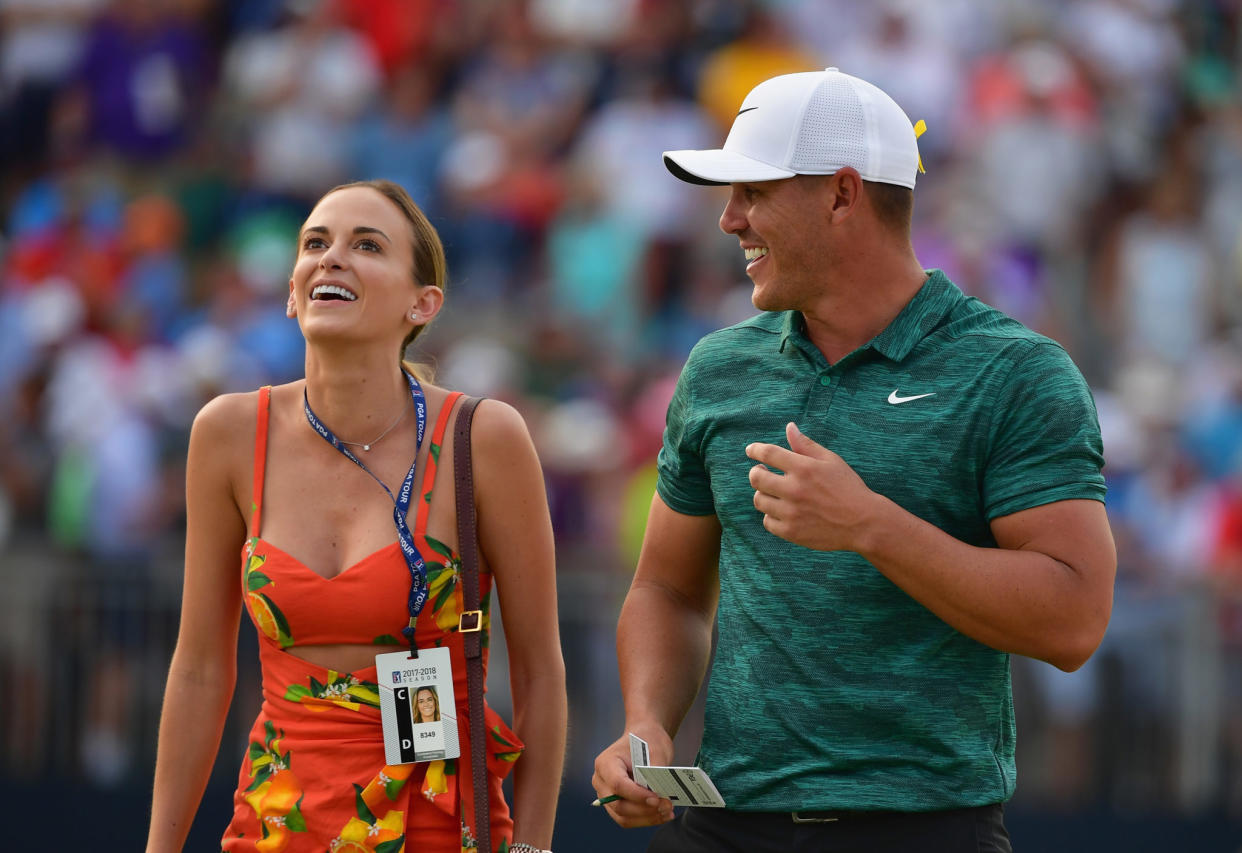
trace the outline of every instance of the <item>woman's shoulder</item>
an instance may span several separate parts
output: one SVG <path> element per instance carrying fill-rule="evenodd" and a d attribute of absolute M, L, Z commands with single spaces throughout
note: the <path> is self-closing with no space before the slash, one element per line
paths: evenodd
<path fill-rule="evenodd" d="M 529 479 L 538 468 L 538 455 L 532 435 L 521 412 L 508 402 L 486 397 L 478 404 L 471 428 L 470 443 L 475 467 L 490 471 L 490 476 L 484 479 L 502 491 L 511 494 L 516 484 Z"/>
<path fill-rule="evenodd" d="M 517 435 L 528 433 L 525 420 L 515 407 L 504 401 L 489 397 L 481 397 L 478 401 L 471 427 L 474 447 L 478 448 L 480 437 L 486 440 L 511 438 Z M 422 379 L 420 384 L 432 413 L 448 403 L 453 408 L 444 414 L 453 418 L 448 427 L 453 428 L 458 414 L 466 400 L 472 396 L 461 390 L 437 385 Z"/>
<path fill-rule="evenodd" d="M 521 413 L 509 403 L 493 398 L 484 398 L 479 401 L 472 423 L 472 446 L 477 450 L 486 450 L 493 447 L 503 451 L 505 447 L 511 447 L 514 440 L 528 439 L 529 431 L 525 420 Z"/>
<path fill-rule="evenodd" d="M 479 398 L 471 424 L 471 448 L 475 456 L 512 452 L 515 442 L 530 442 L 530 433 L 524 418 L 516 408 L 507 402 L 491 397 Z M 452 398 L 457 391 L 423 382 L 423 387 L 433 411 L 451 401 L 452 411 L 444 413 L 453 419 L 447 424 L 450 431 L 455 431 L 457 418 L 467 397 L 463 391 L 461 400 Z"/>
<path fill-rule="evenodd" d="M 194 419 L 193 431 L 214 442 L 253 441 L 259 413 L 261 388 L 252 391 L 227 393 L 216 396 L 203 405 Z M 272 395 L 289 395 L 293 383 L 272 388 Z"/>
<path fill-rule="evenodd" d="M 194 420 L 194 430 L 199 431 L 208 431 L 218 433 L 236 425 L 239 419 L 245 414 L 249 414 L 251 421 L 255 419 L 259 392 L 257 391 L 221 394 L 211 399 L 201 407 Z"/>

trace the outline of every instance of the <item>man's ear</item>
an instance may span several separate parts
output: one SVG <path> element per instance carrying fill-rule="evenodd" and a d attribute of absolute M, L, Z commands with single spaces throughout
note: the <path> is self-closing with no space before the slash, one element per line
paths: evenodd
<path fill-rule="evenodd" d="M 864 189 L 862 177 L 853 167 L 843 167 L 831 176 L 831 190 L 832 196 L 830 218 L 833 223 L 844 221 L 859 207 Z"/>

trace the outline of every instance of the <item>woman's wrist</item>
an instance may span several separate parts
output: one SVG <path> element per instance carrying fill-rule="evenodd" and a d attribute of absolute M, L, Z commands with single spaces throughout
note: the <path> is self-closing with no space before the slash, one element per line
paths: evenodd
<path fill-rule="evenodd" d="M 534 845 L 524 842 L 518 842 L 509 845 L 509 853 L 552 853 L 552 851 L 537 847 Z"/>

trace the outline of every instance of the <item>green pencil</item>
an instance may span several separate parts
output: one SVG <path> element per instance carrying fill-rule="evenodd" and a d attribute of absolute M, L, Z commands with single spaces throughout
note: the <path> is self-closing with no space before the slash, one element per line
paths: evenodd
<path fill-rule="evenodd" d="M 599 806 L 622 799 L 621 795 L 613 794 L 602 798 L 595 799 L 592 803 L 593 806 Z"/>

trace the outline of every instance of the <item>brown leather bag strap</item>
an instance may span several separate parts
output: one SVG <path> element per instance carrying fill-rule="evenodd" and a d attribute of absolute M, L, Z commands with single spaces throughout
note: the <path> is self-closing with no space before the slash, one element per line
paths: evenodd
<path fill-rule="evenodd" d="M 476 511 L 475 507 L 471 458 L 471 427 L 474 411 L 481 398 L 465 397 L 460 404 L 454 426 L 454 463 L 458 545 L 461 556 L 464 605 L 458 627 L 464 638 L 470 723 L 470 745 L 474 799 L 475 835 L 480 853 L 493 853 L 490 838 L 489 789 L 486 769 L 484 706 L 484 686 L 482 656 L 482 621 Z"/>

